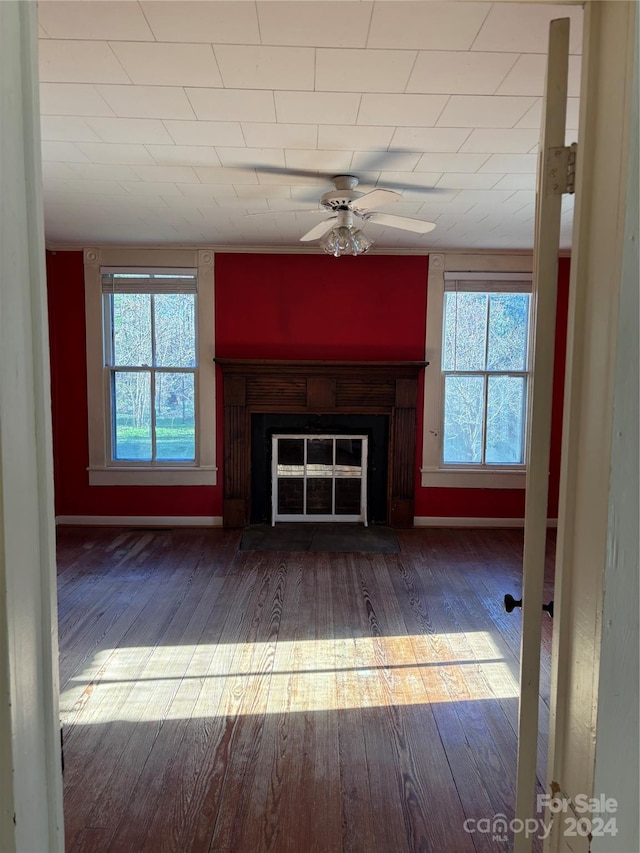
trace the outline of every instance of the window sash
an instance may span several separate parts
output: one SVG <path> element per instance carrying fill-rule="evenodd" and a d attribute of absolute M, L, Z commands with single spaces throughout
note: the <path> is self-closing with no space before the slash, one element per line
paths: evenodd
<path fill-rule="evenodd" d="M 484 274 L 465 274 L 461 276 L 450 277 L 445 274 L 444 293 L 481 293 L 487 296 L 485 307 L 486 312 L 484 350 L 484 369 L 464 368 L 459 370 L 443 367 L 446 326 L 446 298 L 442 304 L 440 362 L 441 383 L 440 396 L 440 435 L 442 439 L 439 444 L 439 467 L 443 470 L 521 470 L 525 468 L 528 449 L 527 443 L 528 395 L 531 358 L 531 300 L 528 304 L 526 349 L 524 356 L 526 368 L 522 370 L 487 370 L 490 336 L 490 295 L 496 293 L 530 294 L 532 290 L 530 276 L 526 277 L 521 281 L 515 281 L 512 275 L 499 275 L 489 278 Z M 450 462 L 445 460 L 445 442 L 446 380 L 448 376 L 483 377 L 482 426 L 481 458 L 479 462 Z M 521 428 L 522 463 L 486 463 L 487 437 L 489 379 L 499 377 L 515 377 L 524 379 Z"/>
<path fill-rule="evenodd" d="M 526 467 L 527 445 L 527 428 L 529 381 L 530 371 L 503 371 L 469 370 L 456 371 L 452 370 L 441 370 L 441 391 L 440 434 L 442 438 L 440 445 L 440 465 L 443 470 L 475 469 L 505 471 L 512 470 L 522 470 Z M 482 433 L 481 461 L 469 463 L 457 461 L 449 462 L 444 459 L 445 449 L 446 379 L 448 376 L 461 377 L 483 377 Z M 522 404 L 523 408 L 521 423 L 521 441 L 523 461 L 519 463 L 486 463 L 489 380 L 503 377 L 523 378 L 524 383 Z"/>
<path fill-rule="evenodd" d="M 154 267 L 153 274 L 164 276 L 167 272 L 189 275 L 183 288 L 178 280 L 162 278 L 159 288 L 154 285 L 152 279 L 125 279 L 122 286 L 111 277 L 113 270 L 107 271 L 102 268 L 103 317 L 103 346 L 105 382 L 107 456 L 109 467 L 129 467 L 133 465 L 146 468 L 181 467 L 199 466 L 199 396 L 198 331 L 199 323 L 198 312 L 197 279 L 193 270 L 160 270 Z M 191 373 L 194 378 L 194 456 L 186 460 L 157 460 L 156 404 L 156 376 L 160 373 Z M 151 459 L 116 459 L 116 437 L 115 374 L 124 372 L 137 373 L 150 373 L 150 388 Z M 156 324 L 154 295 L 159 294 L 174 294 L 185 293 L 194 294 L 194 351 L 196 364 L 172 366 L 156 364 Z M 152 364 L 144 365 L 116 364 L 114 356 L 113 313 L 113 295 L 119 293 L 150 294 L 150 309 Z M 117 268 L 124 273 L 126 268 Z"/>
<path fill-rule="evenodd" d="M 103 339 L 104 367 L 119 367 L 127 369 L 131 369 L 144 366 L 116 363 L 114 355 L 114 329 L 112 292 L 103 292 Z M 118 292 L 133 293 L 144 295 L 149 294 L 151 298 L 150 314 L 151 320 L 152 368 L 168 368 L 169 366 L 156 364 L 155 304 L 154 297 L 158 291 L 138 290 Z M 170 369 L 197 369 L 199 365 L 198 357 L 199 349 L 199 340 L 198 336 L 199 324 L 199 310 L 197 292 L 194 296 L 194 348 L 195 364 L 174 366 Z M 171 295 L 181 291 L 160 291 Z"/>

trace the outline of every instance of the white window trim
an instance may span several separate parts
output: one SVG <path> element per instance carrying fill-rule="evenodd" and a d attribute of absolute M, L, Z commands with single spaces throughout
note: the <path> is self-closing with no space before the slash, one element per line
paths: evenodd
<path fill-rule="evenodd" d="M 87 379 L 89 458 L 89 483 L 94 486 L 129 485 L 217 485 L 215 382 L 214 255 L 212 251 L 191 249 L 137 249 L 104 247 L 84 249 Z M 198 358 L 196 448 L 197 465 L 166 465 L 144 466 L 112 464 L 109 455 L 109 404 L 103 353 L 102 267 L 198 268 Z"/>
<path fill-rule="evenodd" d="M 512 468 L 502 466 L 462 467 L 441 464 L 442 401 L 441 358 L 445 277 L 452 278 L 454 274 L 462 280 L 476 280 L 500 282 L 532 282 L 532 255 L 458 255 L 430 254 L 429 259 L 425 359 L 429 364 L 425 371 L 424 389 L 423 436 L 423 453 L 421 471 L 421 487 L 432 487 L 494 489 L 523 489 L 526 484 L 526 465 Z"/>

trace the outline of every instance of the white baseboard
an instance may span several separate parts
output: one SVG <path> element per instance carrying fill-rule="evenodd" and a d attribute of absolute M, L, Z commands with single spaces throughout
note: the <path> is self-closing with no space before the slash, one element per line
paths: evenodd
<path fill-rule="evenodd" d="M 56 516 L 56 524 L 63 526 L 103 526 L 126 527 L 222 527 L 223 521 L 222 516 L 86 516 Z"/>
<path fill-rule="evenodd" d="M 507 527 L 512 528 L 524 528 L 525 518 L 491 518 L 469 517 L 414 517 L 414 527 L 436 527 L 501 528 Z M 547 523 L 547 527 L 552 528 L 557 527 L 557 519 L 548 519 Z"/>

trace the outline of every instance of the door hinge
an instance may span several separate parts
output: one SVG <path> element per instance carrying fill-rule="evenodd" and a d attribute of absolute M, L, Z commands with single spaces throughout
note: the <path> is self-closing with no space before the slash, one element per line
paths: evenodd
<path fill-rule="evenodd" d="M 548 148 L 546 154 L 546 168 L 548 184 L 548 193 L 552 195 L 563 194 L 575 194 L 575 169 L 577 149 L 577 142 L 569 146 L 556 147 Z"/>

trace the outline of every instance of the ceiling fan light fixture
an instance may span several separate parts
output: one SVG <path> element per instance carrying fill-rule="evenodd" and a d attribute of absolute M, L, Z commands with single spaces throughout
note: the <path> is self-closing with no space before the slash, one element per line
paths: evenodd
<path fill-rule="evenodd" d="M 366 253 L 374 243 L 362 231 L 352 226 L 340 225 L 333 228 L 324 236 L 320 242 L 320 246 L 325 253 L 338 257 L 345 255 L 351 255 L 355 256 Z"/>

